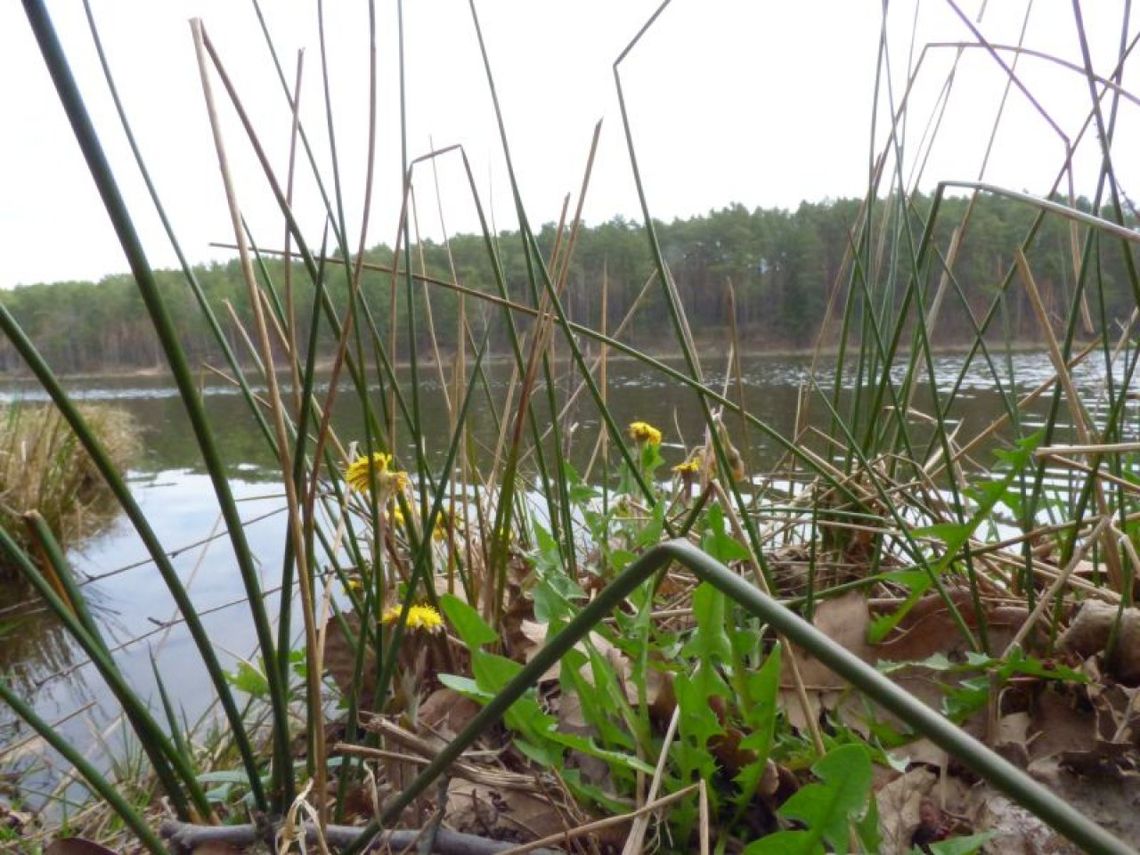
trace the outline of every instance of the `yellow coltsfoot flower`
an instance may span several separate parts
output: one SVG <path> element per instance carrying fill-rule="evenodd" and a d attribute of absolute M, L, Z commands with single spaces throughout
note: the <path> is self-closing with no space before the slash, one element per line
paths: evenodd
<path fill-rule="evenodd" d="M 394 471 L 386 470 L 380 473 L 380 485 L 382 490 L 386 492 L 397 493 L 404 492 L 407 488 L 409 484 L 409 477 L 407 472 L 403 470 Z"/>
<path fill-rule="evenodd" d="M 694 456 L 683 462 L 672 467 L 672 472 L 677 475 L 683 478 L 689 479 L 696 475 L 700 470 L 701 463 L 698 456 Z"/>
<path fill-rule="evenodd" d="M 662 438 L 661 431 L 644 421 L 634 421 L 628 427 L 627 431 L 630 438 L 634 441 L 640 443 L 646 443 L 650 445 L 660 445 Z"/>
<path fill-rule="evenodd" d="M 348 465 L 345 471 L 345 479 L 350 486 L 359 492 L 366 493 L 374 475 L 377 479 L 388 469 L 391 462 L 391 456 L 382 452 L 374 452 L 370 458 L 365 455 L 359 456 Z"/>
<path fill-rule="evenodd" d="M 442 632 L 444 627 L 443 620 L 438 611 L 431 606 L 423 605 L 415 605 L 410 607 L 407 618 L 406 626 L 407 630 L 421 630 L 432 633 Z M 393 624 L 398 620 L 402 610 L 402 606 L 392 606 L 385 610 L 381 616 L 380 621 L 384 625 Z"/>

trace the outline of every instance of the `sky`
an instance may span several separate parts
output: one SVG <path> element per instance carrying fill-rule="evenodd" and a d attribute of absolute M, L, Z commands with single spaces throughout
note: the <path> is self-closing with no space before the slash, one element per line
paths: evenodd
<path fill-rule="evenodd" d="M 957 50 L 946 43 L 976 41 L 963 16 L 993 44 L 1016 44 L 1024 23 L 1026 46 L 1081 64 L 1080 45 L 1070 2 L 1038 0 L 1027 20 L 1025 1 L 973 2 L 892 0 L 886 13 L 872 0 L 674 0 L 620 66 L 634 142 L 651 215 L 662 220 L 695 216 L 729 204 L 783 208 L 866 192 L 871 158 L 888 144 L 892 115 L 906 93 L 905 123 L 897 125 L 904 184 L 930 190 L 940 180 L 978 180 L 1008 75 L 984 49 Z M 567 193 L 576 205 L 594 125 L 604 122 L 583 210 L 586 223 L 642 218 L 616 95 L 612 63 L 658 6 L 658 0 L 476 0 L 524 206 L 531 224 L 557 221 Z M 193 263 L 229 259 L 233 252 L 211 245 L 234 241 L 188 20 L 199 16 L 238 90 L 278 176 L 287 171 L 291 114 L 250 1 L 229 0 L 90 0 L 92 12 L 142 154 L 186 254 Z M 0 288 L 63 279 L 97 280 L 128 268 L 46 71 L 20 3 L 5 2 L 0 14 Z M 470 159 L 480 199 L 503 230 L 517 225 L 498 129 L 469 6 L 465 0 L 405 0 L 404 21 L 408 156 L 460 143 Z M 983 177 L 990 183 L 1038 194 L 1048 193 L 1092 102 L 1084 76 L 1026 56 L 1016 70 L 1027 91 L 1012 90 Z M 365 0 L 325 2 L 329 86 L 343 202 L 353 246 L 359 241 L 367 166 L 369 21 Z M 176 260 L 132 158 L 103 78 L 81 0 L 46 3 L 153 266 L 172 267 Z M 402 178 L 396 0 L 377 0 L 377 146 L 367 245 L 395 242 Z M 300 113 L 322 178 L 333 187 L 315 1 L 262 0 L 267 25 L 291 83 L 301 49 L 305 51 Z M 282 216 L 215 74 L 211 78 L 240 207 L 260 245 L 281 246 Z M 418 166 L 413 176 L 419 232 L 433 239 L 478 228 L 471 192 L 456 155 Z M 1082 4 L 1094 70 L 1107 75 L 1117 64 L 1124 0 L 1095 0 Z M 1122 101 L 1114 148 L 1117 178 L 1127 191 L 1140 180 L 1140 110 Z M 325 212 L 307 163 L 297 170 L 294 210 L 310 242 L 319 246 Z M 1100 159 L 1099 142 L 1090 132 L 1075 150 L 1076 193 L 1092 194 Z M 957 57 L 955 77 L 933 145 L 925 135 Z M 1126 65 L 1122 87 L 1135 85 L 1136 70 Z M 885 29 L 888 49 L 880 62 L 879 37 Z M 1130 40 L 1140 28 L 1133 20 L 1125 28 Z"/>

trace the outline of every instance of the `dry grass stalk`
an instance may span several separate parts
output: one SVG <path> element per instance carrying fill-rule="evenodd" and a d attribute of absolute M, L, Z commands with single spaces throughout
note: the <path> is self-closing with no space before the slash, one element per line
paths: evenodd
<path fill-rule="evenodd" d="M 0 524 L 18 540 L 24 537 L 25 528 L 19 517 L 25 512 L 34 510 L 44 517 L 57 539 L 66 546 L 96 533 L 109 523 L 117 511 L 95 466 L 58 410 L 50 406 L 28 405 L 10 405 L 0 410 Z M 124 468 L 139 453 L 138 429 L 127 412 L 105 406 L 80 406 L 80 412 L 118 467 Z M 0 558 L 0 578 L 4 573 L 4 560 Z"/>

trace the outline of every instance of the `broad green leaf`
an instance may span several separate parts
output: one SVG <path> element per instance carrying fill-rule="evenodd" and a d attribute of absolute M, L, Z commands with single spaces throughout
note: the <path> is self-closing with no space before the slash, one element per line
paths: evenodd
<path fill-rule="evenodd" d="M 693 780 L 694 776 L 708 780 L 715 775 L 717 768 L 716 760 L 708 749 L 708 739 L 725 731 L 709 703 L 713 695 L 726 696 L 730 694 L 729 688 L 713 667 L 703 662 L 693 675 L 681 674 L 675 678 L 674 689 L 680 713 L 678 728 L 680 738 L 671 751 L 671 758 L 675 760 L 680 778 L 684 780 Z"/>
<path fill-rule="evenodd" d="M 493 698 L 494 694 L 481 689 L 473 679 L 457 675 L 441 673 L 437 675 L 441 684 L 473 700 L 484 703 Z"/>
<path fill-rule="evenodd" d="M 879 853 L 882 849 L 882 841 L 880 827 L 880 820 L 875 796 L 873 792 L 869 798 L 868 807 L 862 819 L 855 823 L 855 831 L 863 851 L 869 853 Z"/>
<path fill-rule="evenodd" d="M 808 831 L 792 830 L 782 830 L 766 836 L 749 844 L 743 851 L 741 855 L 816 855 L 825 851 L 817 836 Z"/>
<path fill-rule="evenodd" d="M 817 841 L 824 841 L 836 851 L 848 851 L 849 823 L 862 817 L 866 809 L 872 781 L 872 765 L 866 749 L 859 744 L 847 744 L 834 749 L 813 765 L 812 771 L 820 780 L 802 788 L 784 803 L 778 811 L 780 817 L 802 821 Z"/>
<path fill-rule="evenodd" d="M 528 693 L 514 702 L 504 715 L 504 721 L 509 728 L 519 733 L 539 745 L 556 723 L 555 719 L 543 711 L 535 699 Z M 472 654 L 472 672 L 479 688 L 494 695 L 501 691 L 523 668 L 520 664 L 508 658 L 477 649 Z"/>
<path fill-rule="evenodd" d="M 440 606 L 454 630 L 469 650 L 474 651 L 486 644 L 492 643 L 498 639 L 498 635 L 482 618 L 475 609 L 459 598 L 449 594 L 444 594 L 439 598 Z"/>

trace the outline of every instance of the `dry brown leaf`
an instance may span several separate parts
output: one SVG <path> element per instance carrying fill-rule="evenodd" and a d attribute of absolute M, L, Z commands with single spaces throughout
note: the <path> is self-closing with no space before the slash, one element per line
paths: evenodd
<path fill-rule="evenodd" d="M 455 830 L 499 840 L 523 843 L 565 830 L 578 824 L 572 817 L 565 816 L 561 809 L 544 796 L 515 789 L 498 789 L 454 777 L 449 783 L 445 823 Z"/>
<path fill-rule="evenodd" d="M 115 855 L 114 851 L 92 841 L 77 837 L 56 839 L 44 849 L 44 855 Z"/>
<path fill-rule="evenodd" d="M 342 628 L 341 623 L 334 617 L 330 617 L 326 624 L 325 633 L 324 663 L 326 670 L 333 679 L 342 695 L 347 696 L 352 689 L 356 660 L 355 650 Z M 372 705 L 372 698 L 375 691 L 376 669 L 375 658 L 371 649 L 365 651 L 362 675 L 361 687 L 358 693 L 358 702 L 361 707 L 370 709 Z M 342 615 L 352 635 L 358 635 L 360 631 L 360 618 L 353 612 L 346 612 Z"/>
<path fill-rule="evenodd" d="M 1116 777 L 1097 778 L 1076 774 L 1064 767 L 1057 757 L 1032 763 L 1028 771 L 1031 775 L 1087 817 L 1133 847 L 1140 847 L 1140 812 L 1136 809 L 1140 802 L 1140 776 L 1134 773 Z M 1072 848 L 1058 851 L 1078 851 Z"/>
<path fill-rule="evenodd" d="M 1095 723 L 1092 713 L 1075 708 L 1077 699 L 1073 696 L 1046 688 L 1037 695 L 1033 707 L 1028 745 L 1031 761 L 1052 757 L 1062 752 L 1091 750 L 1096 742 Z"/>
<path fill-rule="evenodd" d="M 911 839 L 920 821 L 920 805 L 930 794 L 937 780 L 937 775 L 929 769 L 919 766 L 902 775 L 880 788 L 876 795 L 882 841 L 881 855 L 892 855 L 911 852 Z"/>
<path fill-rule="evenodd" d="M 434 691 L 419 706 L 417 716 L 418 730 L 421 734 L 426 728 L 445 738 L 449 738 L 459 733 L 482 708 L 479 703 L 449 688 L 444 687 Z"/>
<path fill-rule="evenodd" d="M 1060 649 L 1072 652 L 1084 658 L 1104 653 L 1111 630 L 1118 617 L 1118 606 L 1097 600 L 1086 600 L 1060 639 Z M 1140 685 L 1140 608 L 1125 608 L 1120 616 L 1120 626 L 1118 640 L 1112 661 L 1106 663 L 1108 673 L 1127 685 L 1133 686 Z"/>
<path fill-rule="evenodd" d="M 917 603 L 895 632 L 883 644 L 873 645 L 866 640 L 872 618 L 864 595 L 856 590 L 824 602 L 815 610 L 813 623 L 820 631 L 872 666 L 882 661 L 901 662 L 920 662 L 938 653 L 953 659 L 963 656 L 970 648 L 943 600 L 937 596 L 927 596 Z M 821 710 L 838 711 L 846 724 L 867 736 L 868 731 L 868 704 L 828 668 L 800 648 L 795 648 L 799 667 L 806 688 L 812 715 L 818 718 Z M 952 682 L 954 678 L 945 674 L 933 674 L 924 668 L 905 668 L 891 672 L 892 680 L 931 707 L 940 710 L 945 692 L 939 682 Z M 1026 617 L 1025 609 L 999 606 L 986 614 L 988 635 L 992 648 L 999 649 L 1009 642 Z M 808 722 L 796 693 L 789 661 L 785 658 L 781 680 L 781 702 L 790 723 L 799 730 L 804 731 Z M 969 624 L 973 624 L 972 608 L 966 591 L 951 595 Z M 980 712 L 963 724 L 964 729 L 979 737 L 983 736 L 984 718 Z M 897 728 L 902 724 L 885 712 L 876 709 L 875 716 Z M 922 758 L 943 764 L 945 756 L 939 749 Z M 910 754 L 905 747 L 900 753 Z"/>
<path fill-rule="evenodd" d="M 987 849 L 994 852 L 1025 853 L 1049 853 L 1053 855 L 1079 855 L 1081 850 L 1070 843 L 1033 814 L 1004 795 L 985 786 L 979 786 L 972 793 L 970 815 L 978 831 L 992 831 L 997 834 L 987 843 Z"/>
<path fill-rule="evenodd" d="M 865 596 L 860 591 L 852 591 L 837 598 L 825 600 L 815 610 L 812 623 L 820 631 L 858 657 L 869 662 L 875 661 L 876 656 L 873 649 L 866 640 L 870 617 Z M 796 652 L 800 673 L 806 687 L 810 690 L 841 690 L 847 687 L 846 682 L 819 661 L 798 647 Z M 793 684 L 790 665 L 785 657 L 780 685 L 790 688 Z"/>

